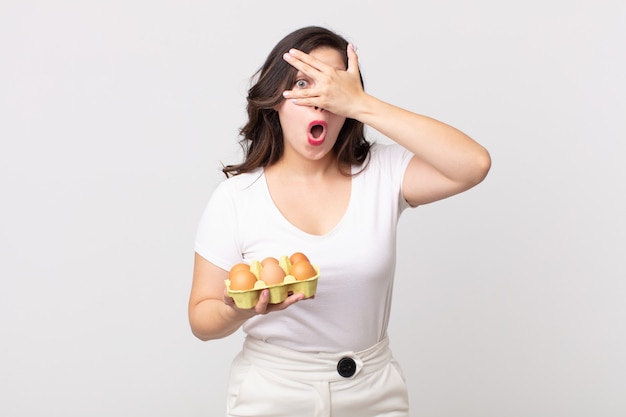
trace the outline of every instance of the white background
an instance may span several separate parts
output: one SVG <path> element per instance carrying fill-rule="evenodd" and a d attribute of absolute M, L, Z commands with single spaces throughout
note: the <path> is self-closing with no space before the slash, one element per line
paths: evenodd
<path fill-rule="evenodd" d="M 382 99 L 440 119 L 467 132 L 490 150 L 494 164 L 486 181 L 467 193 L 405 213 L 401 221 L 396 288 L 390 333 L 393 348 L 408 378 L 414 417 L 614 417 L 626 415 L 626 294 L 623 143 L 626 138 L 626 3 L 620 0 L 438 1 L 229 1 L 33 1 L 2 0 L 0 12 L 0 416 L 223 416 L 228 365 L 241 344 L 241 334 L 204 344 L 190 334 L 186 314 L 196 224 L 212 189 L 221 179 L 220 164 L 239 160 L 238 130 L 243 123 L 248 80 L 277 41 L 293 29 L 314 23 L 338 30 L 357 45 L 367 90 Z"/>

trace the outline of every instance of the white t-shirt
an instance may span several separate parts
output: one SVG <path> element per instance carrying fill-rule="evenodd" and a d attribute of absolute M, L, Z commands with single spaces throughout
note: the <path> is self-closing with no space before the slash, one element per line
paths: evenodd
<path fill-rule="evenodd" d="M 377 343 L 386 334 L 390 311 L 396 258 L 396 231 L 400 213 L 409 206 L 402 196 L 401 189 L 403 176 L 412 154 L 397 144 L 375 144 L 371 147 L 371 158 L 365 170 L 353 177 L 350 202 L 342 219 L 330 233 L 321 236 L 309 234 L 299 229 L 285 219 L 271 199 L 262 169 L 232 177 L 219 184 L 213 193 L 203 214 L 198 228 L 195 249 L 198 254 L 224 270 L 228 270 L 236 263 L 263 259 L 269 256 L 278 257 L 299 251 L 307 255 L 311 262 L 321 269 L 314 299 L 304 300 L 282 311 L 256 316 L 244 323 L 242 331 L 257 338 L 292 349 L 307 352 L 335 352 L 363 350 Z M 353 173 L 361 168 L 353 166 Z"/>

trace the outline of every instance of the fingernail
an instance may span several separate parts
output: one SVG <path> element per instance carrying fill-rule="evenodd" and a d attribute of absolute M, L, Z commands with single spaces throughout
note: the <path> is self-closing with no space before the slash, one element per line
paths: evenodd
<path fill-rule="evenodd" d="M 287 98 L 288 97 L 289 97 L 290 94 L 289 91 L 285 91 L 282 93 L 283 97 Z"/>
<path fill-rule="evenodd" d="M 290 49 L 289 52 L 289 54 L 294 55 L 295 55 L 296 51 L 295 49 Z"/>

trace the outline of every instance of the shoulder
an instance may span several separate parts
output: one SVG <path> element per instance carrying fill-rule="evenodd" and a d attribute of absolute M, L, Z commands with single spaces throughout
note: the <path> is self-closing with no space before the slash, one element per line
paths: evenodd
<path fill-rule="evenodd" d="M 370 154 L 368 162 L 368 166 L 371 165 L 371 168 L 390 168 L 404 170 L 412 156 L 412 153 L 405 148 L 396 143 L 384 143 L 374 142 L 370 149 Z"/>
<path fill-rule="evenodd" d="M 410 154 L 410 151 L 400 145 L 396 143 L 386 143 L 374 142 L 371 147 L 371 154 L 381 157 L 400 157 L 406 154 Z"/>
<path fill-rule="evenodd" d="M 251 193 L 258 192 L 259 188 L 254 186 L 259 183 L 263 173 L 262 168 L 252 172 L 241 174 L 225 179 L 216 185 L 211 194 L 209 200 L 209 206 L 222 208 L 225 206 L 232 208 L 241 204 L 242 201 L 250 200 Z"/>
<path fill-rule="evenodd" d="M 219 183 L 215 189 L 214 193 L 235 193 L 239 191 L 247 190 L 251 188 L 256 184 L 257 184 L 263 173 L 263 169 L 259 168 L 251 172 L 239 174 L 228 178 Z"/>

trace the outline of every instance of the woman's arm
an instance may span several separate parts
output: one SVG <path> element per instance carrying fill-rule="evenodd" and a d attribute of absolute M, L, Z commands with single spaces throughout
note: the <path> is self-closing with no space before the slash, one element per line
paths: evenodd
<path fill-rule="evenodd" d="M 228 272 L 214 265 L 195 252 L 193 279 L 189 303 L 189 320 L 193 334 L 201 340 L 207 340 L 221 338 L 229 335 L 236 331 L 246 319 L 252 316 L 243 311 L 234 308 L 225 302 L 225 286 L 224 282 L 228 277 Z"/>
<path fill-rule="evenodd" d="M 381 101 L 369 95 L 364 95 L 354 111 L 354 118 L 372 127 L 412 152 L 414 156 L 408 166 L 404 176 L 403 193 L 406 200 L 413 206 L 421 205 L 442 199 L 464 191 L 480 183 L 486 177 L 491 165 L 490 156 L 486 149 L 462 132 L 451 126 L 426 116 L 422 116 Z"/>
<path fill-rule="evenodd" d="M 269 294 L 267 290 L 261 292 L 260 298 L 256 306 L 250 309 L 241 309 L 236 306 L 232 298 L 227 295 L 224 282 L 228 277 L 228 272 L 218 267 L 195 252 L 193 279 L 188 308 L 188 313 L 191 329 L 194 335 L 203 341 L 222 338 L 234 333 L 248 319 L 257 314 L 265 314 L 270 312 L 284 309 L 302 299 L 303 295 L 298 293 L 289 296 L 286 300 L 279 304 L 269 304 Z"/>
<path fill-rule="evenodd" d="M 481 182 L 487 174 L 491 165 L 489 153 L 480 145 L 465 134 L 455 128 L 431 118 L 411 112 L 380 100 L 366 93 L 361 85 L 358 64 L 358 57 L 350 44 L 347 51 L 348 57 L 348 67 L 346 71 L 338 70 L 298 50 L 292 50 L 283 56 L 287 62 L 314 80 L 312 88 L 286 91 L 283 96 L 299 105 L 316 106 L 346 117 L 358 120 L 372 127 L 409 150 L 414 154 L 405 174 L 403 185 L 404 198 L 413 206 L 424 204 L 445 198 L 466 190 Z"/>

